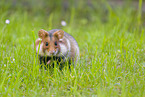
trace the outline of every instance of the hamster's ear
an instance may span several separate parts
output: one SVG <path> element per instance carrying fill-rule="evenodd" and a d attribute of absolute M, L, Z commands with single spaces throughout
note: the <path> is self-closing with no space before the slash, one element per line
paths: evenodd
<path fill-rule="evenodd" d="M 64 35 L 64 31 L 63 30 L 59 30 L 53 33 L 53 35 L 59 39 L 62 39 Z"/>
<path fill-rule="evenodd" d="M 40 39 L 41 37 L 41 39 L 48 36 L 48 32 L 42 29 L 40 31 L 39 29 L 38 35 Z"/>

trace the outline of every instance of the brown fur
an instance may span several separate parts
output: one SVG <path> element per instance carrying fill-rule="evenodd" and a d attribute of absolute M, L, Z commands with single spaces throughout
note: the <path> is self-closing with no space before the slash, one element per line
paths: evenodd
<path fill-rule="evenodd" d="M 43 50 L 44 52 L 47 48 L 48 53 L 50 51 L 51 52 L 56 51 L 57 47 L 60 51 L 59 40 L 60 39 L 64 36 L 64 32 L 61 30 L 54 32 L 53 35 L 52 39 L 50 39 L 48 32 L 42 29 L 38 32 L 38 36 L 42 39 L 42 41 L 45 45 L 47 41 L 48 42 L 48 46 L 44 45 L 43 46 Z M 55 47 L 55 43 L 56 41 L 58 45 L 56 46 Z M 39 42 L 37 42 L 36 44 L 37 46 Z"/>

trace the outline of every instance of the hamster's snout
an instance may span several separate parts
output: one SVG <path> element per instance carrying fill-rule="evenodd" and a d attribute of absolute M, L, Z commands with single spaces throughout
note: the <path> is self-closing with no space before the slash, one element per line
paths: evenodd
<path fill-rule="evenodd" d="M 50 54 L 52 55 L 56 54 L 55 53 L 54 49 L 53 51 L 49 51 Z"/>

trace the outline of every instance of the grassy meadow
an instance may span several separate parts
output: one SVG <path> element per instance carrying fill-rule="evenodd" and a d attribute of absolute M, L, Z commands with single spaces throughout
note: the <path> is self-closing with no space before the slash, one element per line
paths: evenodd
<path fill-rule="evenodd" d="M 52 10 L 52 5 L 47 8 L 41 8 L 41 3 L 37 6 L 33 6 L 29 8 L 24 6 L 19 5 L 12 7 L 10 3 L 5 4 L 4 0 L 0 1 L 1 7 L 0 10 L 0 96 L 4 97 L 62 97 L 60 96 L 67 97 L 145 97 L 145 28 L 143 24 L 145 21 L 145 14 L 141 11 L 142 4 L 142 0 L 139 0 L 139 8 L 137 9 L 130 4 L 132 2 L 127 2 L 121 6 L 110 6 L 110 4 L 104 0 L 104 1 L 98 3 L 94 0 L 93 3 L 94 7 L 85 6 L 82 0 L 78 1 L 78 7 L 71 5 L 65 12 L 60 5 Z M 38 31 L 41 29 L 50 30 L 55 28 L 62 29 L 73 36 L 77 40 L 80 50 L 80 59 L 77 64 L 75 68 L 72 67 L 71 73 L 66 66 L 61 72 L 56 65 L 52 73 L 48 70 L 40 69 L 38 57 L 33 47 L 35 41 L 38 37 Z M 64 21 L 68 24 L 65 26 L 61 26 L 61 21 Z M 9 22 L 5 23 L 7 19 Z"/>

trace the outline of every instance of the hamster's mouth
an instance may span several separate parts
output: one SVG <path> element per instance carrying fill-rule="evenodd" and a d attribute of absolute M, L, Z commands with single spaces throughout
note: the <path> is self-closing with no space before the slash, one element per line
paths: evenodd
<path fill-rule="evenodd" d="M 48 60 L 47 63 L 47 65 L 52 61 L 50 60 Z"/>
<path fill-rule="evenodd" d="M 45 50 L 44 52 L 44 56 L 45 55 L 49 57 L 56 56 L 59 54 L 59 49 L 57 47 L 56 51 L 54 51 L 51 55 L 50 51 Z"/>

